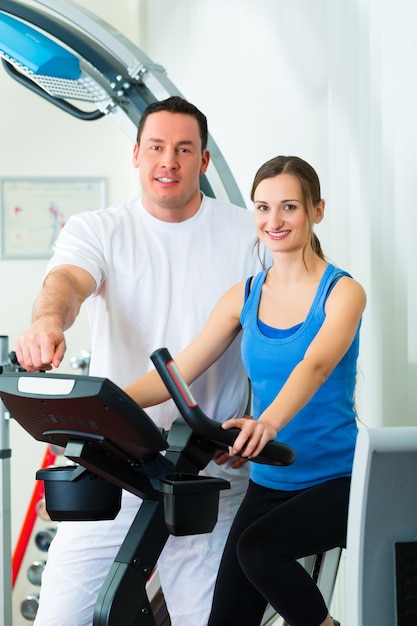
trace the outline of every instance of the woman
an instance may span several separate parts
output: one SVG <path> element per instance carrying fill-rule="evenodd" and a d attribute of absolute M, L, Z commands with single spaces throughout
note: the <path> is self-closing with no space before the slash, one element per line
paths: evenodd
<path fill-rule="evenodd" d="M 217 580 L 209 626 L 259 625 L 268 601 L 291 626 L 332 626 L 332 621 L 319 590 L 297 559 L 345 545 L 350 479 L 357 431 L 354 399 L 360 323 L 366 300 L 363 288 L 346 273 L 325 260 L 312 226 L 323 219 L 325 202 L 321 198 L 319 178 L 313 168 L 299 157 L 277 157 L 263 164 L 255 176 L 251 197 L 254 203 L 254 220 L 259 240 L 272 252 L 273 265 L 252 279 L 234 286 L 218 302 L 202 332 L 175 360 L 186 381 L 192 382 L 215 361 L 242 330 L 242 357 L 253 388 L 254 419 L 232 419 L 222 424 L 224 428 L 238 427 L 241 431 L 230 452 L 250 458 L 259 454 L 268 441 L 277 438 L 295 448 L 298 457 L 292 466 L 280 467 L 252 463 L 250 485 L 229 534 Z M 155 371 L 128 387 L 127 392 L 144 407 L 164 401 L 169 396 Z"/>

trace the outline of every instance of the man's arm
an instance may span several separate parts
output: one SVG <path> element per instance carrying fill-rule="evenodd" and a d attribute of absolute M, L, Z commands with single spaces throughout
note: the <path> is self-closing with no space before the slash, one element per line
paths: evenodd
<path fill-rule="evenodd" d="M 64 331 L 71 327 L 78 315 L 82 304 L 88 296 L 92 294 L 96 288 L 95 280 L 87 271 L 72 265 L 63 265 L 55 268 L 46 276 L 41 292 L 34 306 L 31 327 L 16 339 L 16 356 L 21 366 L 28 371 L 50 370 L 54 367 L 58 367 L 62 360 L 66 349 Z"/>

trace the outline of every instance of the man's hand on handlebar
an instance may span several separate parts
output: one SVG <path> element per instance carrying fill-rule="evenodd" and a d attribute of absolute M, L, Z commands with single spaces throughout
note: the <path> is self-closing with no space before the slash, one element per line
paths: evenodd
<path fill-rule="evenodd" d="M 234 469 L 238 469 L 245 465 L 249 461 L 241 457 L 236 457 L 235 455 L 231 455 L 229 452 L 225 452 L 219 449 L 214 455 L 213 460 L 217 465 L 222 465 L 226 463 L 226 462 L 230 462 L 230 467 Z"/>
<path fill-rule="evenodd" d="M 246 459 L 252 458 L 260 454 L 268 442 L 274 440 L 278 432 L 268 423 L 246 418 L 246 416 L 242 418 L 236 418 L 228 420 L 222 424 L 222 428 L 226 430 L 232 428 L 239 428 L 240 432 L 229 451 L 231 456 L 240 454 Z"/>
<path fill-rule="evenodd" d="M 20 366 L 29 372 L 42 371 L 47 371 L 59 366 L 62 360 L 66 350 L 66 344 L 64 334 L 61 327 L 47 322 L 34 322 L 28 330 L 16 339 L 16 356 Z"/>

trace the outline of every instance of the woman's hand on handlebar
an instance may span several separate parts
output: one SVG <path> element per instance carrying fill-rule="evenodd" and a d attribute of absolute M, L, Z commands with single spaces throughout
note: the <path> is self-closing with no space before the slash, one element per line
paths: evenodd
<path fill-rule="evenodd" d="M 237 428 L 241 431 L 235 440 L 233 446 L 229 449 L 232 456 L 238 454 L 249 459 L 260 454 L 268 442 L 274 440 L 277 434 L 277 430 L 272 426 L 266 422 L 256 421 L 252 418 L 248 419 L 248 416 L 240 418 L 235 418 L 228 420 L 222 424 L 222 428 L 226 429 L 233 428 Z"/>

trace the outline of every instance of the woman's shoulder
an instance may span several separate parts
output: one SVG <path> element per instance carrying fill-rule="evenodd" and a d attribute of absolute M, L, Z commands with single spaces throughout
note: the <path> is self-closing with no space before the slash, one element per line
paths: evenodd
<path fill-rule="evenodd" d="M 247 299 L 250 293 L 255 282 L 259 278 L 257 277 L 264 272 L 260 272 L 257 276 L 250 276 L 243 280 L 235 284 L 226 291 L 222 296 L 221 301 L 236 305 L 240 310 Z"/>
<path fill-rule="evenodd" d="M 366 293 L 364 288 L 349 272 L 335 268 L 337 270 L 334 274 L 329 290 L 331 294 L 329 292 L 329 298 L 336 299 L 345 302 L 347 304 L 356 302 L 358 306 L 364 308 L 366 303 Z"/>
<path fill-rule="evenodd" d="M 334 285 L 342 281 L 342 284 L 349 285 L 353 284 L 357 285 L 363 289 L 359 282 L 356 280 L 350 272 L 344 269 L 330 263 L 329 262 L 325 270 L 325 273 L 329 282 Z"/>

